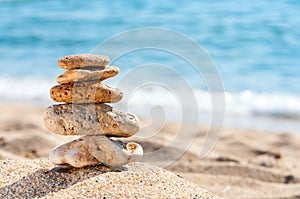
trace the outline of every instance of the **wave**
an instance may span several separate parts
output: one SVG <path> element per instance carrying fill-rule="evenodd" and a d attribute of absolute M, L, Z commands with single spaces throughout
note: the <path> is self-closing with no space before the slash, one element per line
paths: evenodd
<path fill-rule="evenodd" d="M 240 92 L 225 92 L 225 106 L 226 116 L 247 116 L 252 117 L 257 116 L 272 117 L 277 118 L 300 119 L 300 96 L 298 95 L 274 93 L 258 93 L 248 90 Z M 169 92 L 168 90 L 161 88 L 154 88 L 150 89 L 144 89 L 131 96 L 130 103 L 137 107 L 135 111 L 141 111 L 143 109 L 149 110 L 153 107 L 159 106 L 166 111 L 171 111 L 170 115 L 173 116 L 180 113 L 181 107 L 185 107 L 187 111 L 194 109 L 198 104 L 199 113 L 211 114 L 213 110 L 211 96 L 209 92 L 205 90 L 195 89 L 194 92 L 197 104 L 193 104 L 188 101 L 182 101 L 177 97 L 181 91 L 179 87 L 177 92 L 175 91 Z M 186 108 L 187 106 L 191 107 Z"/>
<path fill-rule="evenodd" d="M 238 93 L 226 93 L 227 108 L 226 109 L 229 113 L 237 115 L 244 114 L 255 116 L 257 115 L 264 116 L 268 116 L 286 118 L 300 118 L 300 96 L 298 95 L 285 94 L 271 93 L 256 93 L 248 90 Z"/>
<path fill-rule="evenodd" d="M 49 96 L 49 91 L 51 87 L 51 86 L 55 84 L 55 82 L 48 79 L 46 79 L 42 77 L 30 76 L 22 77 L 0 76 L 0 99 L 1 101 L 18 102 L 29 102 L 43 104 L 47 103 L 50 101 Z"/>
<path fill-rule="evenodd" d="M 248 90 L 240 92 L 225 92 L 226 102 L 226 115 L 265 116 L 287 118 L 300 118 L 300 96 L 298 95 L 273 93 L 258 93 Z M 49 91 L 52 86 L 56 84 L 55 80 L 52 80 L 41 77 L 31 76 L 22 77 L 0 76 L 0 101 L 21 101 L 47 103 L 50 101 L 49 95 Z M 179 111 L 180 107 L 187 104 L 185 102 L 181 102 L 178 97 L 180 90 L 171 92 L 163 88 L 157 87 L 149 87 L 136 91 L 133 93 L 126 93 L 126 89 L 123 90 L 124 94 L 128 98 L 121 101 L 120 106 L 131 105 L 131 109 L 134 105 L 138 110 L 149 109 L 152 107 L 159 106 L 166 111 L 167 110 Z M 208 91 L 197 89 L 193 91 L 198 103 L 199 112 L 212 112 L 211 97 Z M 196 104 L 190 104 L 191 108 L 195 108 Z"/>
<path fill-rule="evenodd" d="M 225 92 L 226 105 L 225 110 L 226 110 L 225 125 L 235 127 L 241 127 L 253 129 L 269 130 L 275 132 L 282 132 L 286 131 L 295 132 L 299 132 L 300 128 L 299 122 L 300 118 L 300 95 L 272 93 L 258 93 L 248 90 L 240 92 Z M 190 103 L 190 101 L 180 101 L 180 88 L 176 91 L 170 92 L 168 89 L 160 87 L 148 87 L 130 92 L 126 91 L 126 86 L 118 86 L 124 93 L 124 98 L 118 103 L 112 105 L 116 108 L 125 111 L 130 111 L 143 118 L 148 119 L 181 121 L 183 114 L 189 115 L 193 118 L 192 111 L 198 105 L 199 118 L 203 124 L 209 124 L 210 122 L 213 110 L 210 93 L 205 90 L 201 90 L 197 89 L 193 91 L 196 100 L 196 104 Z M 0 76 L 0 101 L 5 102 L 24 102 L 46 106 L 53 103 L 49 96 L 49 91 L 52 86 L 56 84 L 55 80 L 46 79 L 42 77 L 31 76 L 23 77 Z M 108 81 L 110 85 L 115 86 L 114 82 Z"/>

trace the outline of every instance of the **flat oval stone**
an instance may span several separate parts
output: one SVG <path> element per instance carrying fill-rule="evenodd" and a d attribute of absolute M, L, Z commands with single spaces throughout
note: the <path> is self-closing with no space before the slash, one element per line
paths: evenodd
<path fill-rule="evenodd" d="M 44 124 L 46 128 L 53 132 L 57 134 L 66 135 L 95 135 L 104 134 L 109 136 L 122 137 L 129 137 L 137 133 L 139 129 L 139 123 L 138 118 L 134 115 L 130 113 L 124 113 L 115 109 L 108 105 L 104 104 L 61 104 L 57 105 L 53 105 L 47 108 L 44 115 Z"/>
<path fill-rule="evenodd" d="M 114 167 L 124 165 L 130 162 L 137 161 L 141 158 L 143 154 L 143 150 L 142 146 L 138 144 L 133 142 L 125 143 L 121 141 L 116 140 L 112 140 L 105 136 L 84 136 L 83 139 L 87 145 L 89 153 L 94 157 L 100 162 L 106 165 Z"/>
<path fill-rule="evenodd" d="M 90 67 L 78 69 L 72 69 L 67 71 L 63 74 L 58 77 L 57 80 L 58 83 L 61 84 L 73 82 L 82 81 L 89 81 L 94 80 L 101 81 L 111 77 L 115 76 L 119 73 L 119 69 L 117 67 L 113 66 L 107 66 L 105 67 Z"/>
<path fill-rule="evenodd" d="M 50 152 L 49 159 L 55 164 L 68 164 L 74 167 L 81 167 L 93 165 L 101 163 L 106 164 L 104 165 L 115 167 L 127 164 L 127 163 L 139 160 L 143 154 L 143 148 L 138 144 L 133 142 L 125 143 L 120 141 L 112 140 L 104 136 L 98 135 L 100 136 L 85 136 L 79 139 L 66 143 L 55 148 Z"/>
<path fill-rule="evenodd" d="M 58 65 L 62 68 L 68 70 L 76 68 L 86 67 L 90 66 L 92 67 L 97 66 L 95 67 L 103 66 L 107 65 L 110 61 L 109 57 L 107 56 L 91 54 L 77 54 L 75 55 L 70 55 L 63 57 L 58 60 Z"/>
<path fill-rule="evenodd" d="M 50 96 L 53 100 L 57 102 L 78 103 L 90 103 L 94 102 L 113 103 L 117 102 L 121 100 L 123 96 L 123 94 L 119 89 L 110 87 L 101 82 L 78 82 L 74 83 L 69 83 L 53 86 L 50 91 Z"/>
<path fill-rule="evenodd" d="M 50 161 L 55 164 L 60 165 L 66 164 L 70 165 L 74 167 L 81 167 L 95 165 L 100 163 L 97 159 L 90 154 L 87 146 L 82 138 L 75 140 L 61 145 L 56 147 L 50 152 L 49 157 Z"/>

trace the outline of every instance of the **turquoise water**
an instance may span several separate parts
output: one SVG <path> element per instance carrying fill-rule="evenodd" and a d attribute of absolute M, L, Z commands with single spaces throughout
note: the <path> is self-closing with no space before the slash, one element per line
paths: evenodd
<path fill-rule="evenodd" d="M 238 0 L 220 1 L 120 1 L 99 1 L 43 0 L 0 0 L 0 99 L 4 100 L 25 99 L 48 99 L 45 93 L 54 83 L 55 77 L 63 71 L 56 66 L 56 61 L 59 57 L 69 54 L 89 52 L 102 41 L 113 35 L 133 28 L 150 27 L 157 27 L 168 28 L 183 33 L 192 38 L 204 47 L 215 63 L 222 77 L 225 89 L 231 100 L 229 104 L 233 113 L 246 114 L 257 114 L 300 118 L 300 103 L 299 99 L 300 87 L 299 81 L 300 75 L 299 63 L 300 59 L 300 2 L 295 0 L 261 1 L 242 1 Z M 163 56 L 145 56 L 144 62 L 153 61 L 174 66 L 181 70 L 175 58 Z M 118 65 L 125 71 L 141 61 L 138 55 L 130 57 L 131 62 L 119 60 Z M 193 75 L 193 71 L 180 71 L 188 77 Z M 22 91 L 29 88 L 32 92 L 24 94 Z M 18 91 L 19 95 L 10 91 Z M 198 89 L 204 89 L 200 84 Z"/>
<path fill-rule="evenodd" d="M 300 92 L 300 86 L 299 82 L 300 72 L 298 64 L 300 60 L 300 2 L 283 0 L 274 2 L 266 1 L 243 1 L 233 0 L 220 3 L 220 1 L 203 1 L 199 2 L 179 1 L 140 2 L 132 1 L 91 1 L 87 2 L 79 1 L 66 1 L 56 0 L 40 1 L 20 0 L 18 1 L 0 1 L 0 46 L 1 74 L 21 75 L 30 75 L 53 76 L 57 75 L 56 59 L 63 55 L 82 52 L 88 52 L 100 42 L 112 35 L 128 29 L 147 26 L 152 26 L 170 28 L 183 33 L 193 38 L 206 49 L 217 65 L 223 77 L 226 90 L 231 91 L 239 91 L 247 89 L 263 92 L 276 92 L 295 93 Z"/>

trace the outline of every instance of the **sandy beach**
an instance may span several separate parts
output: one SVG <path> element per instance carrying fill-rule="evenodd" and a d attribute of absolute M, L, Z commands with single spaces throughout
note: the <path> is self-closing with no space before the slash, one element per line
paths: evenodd
<path fill-rule="evenodd" d="M 235 1 L 112 1 L 105 3 L 95 0 L 87 1 L 68 1 L 50 0 L 42 1 L 0 0 L 0 160 L 0 198 L 45 198 L 49 199 L 64 198 L 170 198 L 281 199 L 300 198 L 300 86 L 299 81 L 300 34 L 299 19 L 300 1 Z M 107 105 L 94 103 L 112 103 Z M 97 113 L 92 112 L 96 106 Z"/>
<path fill-rule="evenodd" d="M 125 198 L 127 193 L 122 184 L 128 182 L 128 190 L 136 190 L 136 197 L 142 198 L 142 193 L 154 194 L 158 197 L 167 197 L 170 191 L 163 190 L 162 186 L 173 189 L 176 183 L 181 183 L 180 187 L 181 197 L 193 198 L 195 193 L 201 193 L 204 198 L 216 196 L 224 198 L 300 198 L 300 192 L 300 139 L 299 135 L 287 132 L 275 133 L 241 129 L 233 129 L 225 128 L 214 149 L 205 158 L 199 158 L 199 147 L 205 138 L 206 126 L 201 127 L 191 147 L 176 161 L 162 169 L 155 166 L 174 157 L 178 149 L 175 147 L 150 160 L 143 159 L 144 163 L 133 163 L 125 166 L 128 170 L 115 173 L 104 166 L 99 166 L 66 172 L 67 177 L 60 172 L 56 174 L 51 173 L 54 166 L 47 159 L 49 151 L 54 147 L 67 141 L 75 139 L 75 137 L 60 136 L 49 132 L 43 127 L 43 112 L 46 107 L 35 106 L 31 105 L 1 103 L 0 126 L 0 141 L 1 189 L 0 194 L 19 192 L 20 187 L 18 183 L 23 183 L 24 189 L 32 189 L 30 175 L 37 191 L 45 188 L 45 183 L 37 183 L 37 178 L 43 179 L 46 175 L 58 175 L 58 180 L 69 179 L 72 183 L 64 185 L 56 190 L 52 189 L 46 192 L 32 194 L 49 198 L 55 198 L 74 193 L 81 193 L 92 198 L 94 194 L 90 192 L 89 186 L 96 186 L 94 180 L 101 180 L 107 182 L 98 191 L 108 190 L 97 196 L 113 198 L 109 193 L 122 194 Z M 144 148 L 145 154 L 166 146 L 174 137 L 174 130 L 179 124 L 170 122 L 165 124 L 157 134 L 151 138 L 145 139 L 135 138 Z M 147 180 L 146 176 L 152 176 L 151 179 L 155 179 L 155 173 L 162 176 L 157 178 L 157 187 L 153 188 L 141 185 L 141 190 L 136 189 L 136 179 Z M 112 184 L 116 182 L 121 178 L 118 191 L 113 191 Z M 183 124 L 188 132 L 189 125 Z M 156 131 L 155 124 L 150 127 Z M 78 172 L 82 174 L 82 178 L 78 177 Z"/>

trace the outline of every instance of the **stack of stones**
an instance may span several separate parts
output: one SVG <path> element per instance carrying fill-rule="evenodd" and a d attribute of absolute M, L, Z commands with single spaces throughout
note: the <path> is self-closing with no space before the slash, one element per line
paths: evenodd
<path fill-rule="evenodd" d="M 114 66 L 107 66 L 110 57 L 90 54 L 79 54 L 75 55 L 66 56 L 58 60 L 58 65 L 67 71 L 57 78 L 58 85 L 51 88 L 50 95 L 54 101 L 63 103 L 50 106 L 47 109 L 44 116 L 44 123 L 45 127 L 56 134 L 67 135 L 83 135 L 82 137 L 54 148 L 49 155 L 50 160 L 55 164 L 62 165 L 70 165 L 74 167 L 80 167 L 89 166 L 101 163 L 113 167 L 117 167 L 139 159 L 143 154 L 143 149 L 139 144 L 132 142 L 125 143 L 121 141 L 116 140 L 115 137 L 122 137 L 127 138 L 137 133 L 139 129 L 139 122 L 135 115 L 128 113 L 124 113 L 113 108 L 105 103 L 114 103 L 120 101 L 123 95 L 118 89 L 107 86 L 102 81 L 108 78 L 115 76 L 119 73 L 119 69 Z"/>

